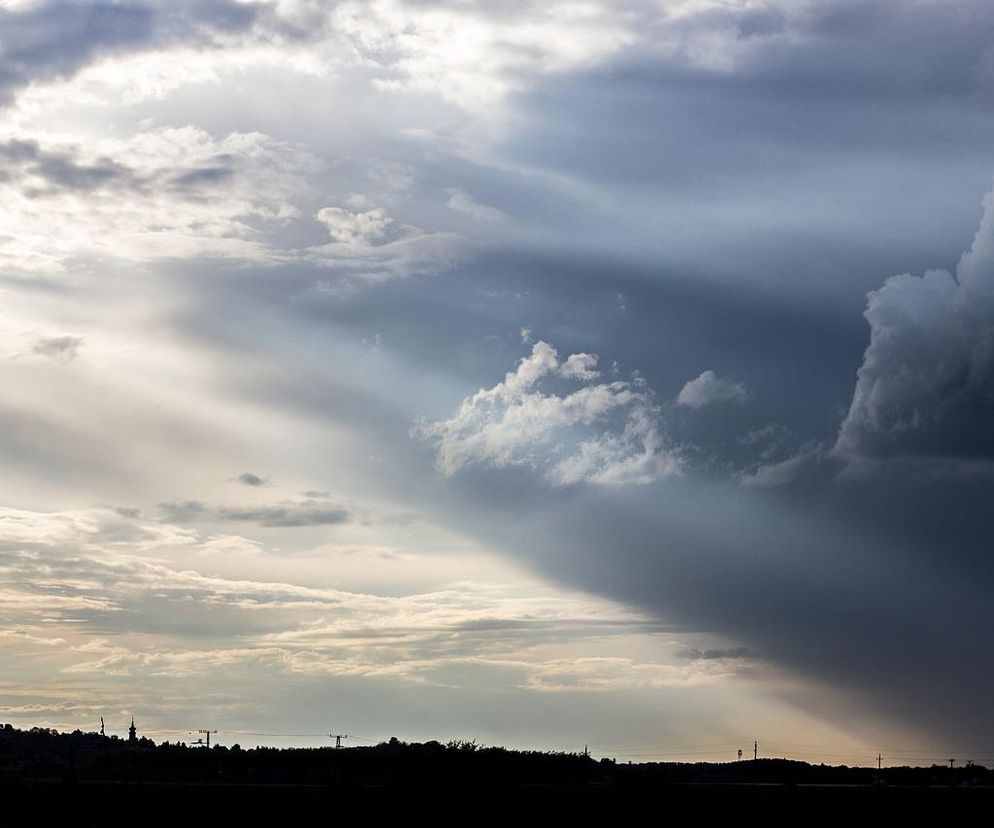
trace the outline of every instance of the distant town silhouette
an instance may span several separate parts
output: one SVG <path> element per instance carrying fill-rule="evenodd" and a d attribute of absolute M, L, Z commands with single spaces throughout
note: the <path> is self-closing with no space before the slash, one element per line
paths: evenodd
<path fill-rule="evenodd" d="M 159 743 L 139 735 L 133 719 L 126 739 L 78 730 L 66 734 L 44 726 L 23 730 L 8 724 L 0 726 L 0 792 L 8 803 L 20 797 L 43 797 L 52 805 L 96 807 L 106 795 L 144 807 L 181 795 L 190 805 L 219 806 L 228 814 L 259 815 L 269 809 L 276 814 L 286 807 L 321 808 L 332 803 L 342 813 L 387 814 L 416 803 L 486 801 L 494 812 L 523 807 L 545 814 L 615 814 L 640 808 L 658 799 L 719 812 L 752 803 L 871 808 L 879 805 L 894 814 L 894 806 L 945 808 L 972 792 L 970 802 L 994 804 L 994 772 L 981 765 L 877 768 L 819 765 L 788 759 L 764 758 L 724 762 L 618 762 L 608 758 L 594 759 L 585 752 L 523 751 L 465 741 L 406 743 L 394 738 L 376 745 L 353 747 L 284 748 L 207 745 L 207 739 Z"/>

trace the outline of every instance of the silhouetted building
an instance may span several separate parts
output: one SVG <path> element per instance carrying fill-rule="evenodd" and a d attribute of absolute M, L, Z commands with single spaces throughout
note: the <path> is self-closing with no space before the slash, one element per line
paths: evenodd
<path fill-rule="evenodd" d="M 136 728 L 133 717 L 132 720 L 128 733 L 129 733 L 128 740 L 129 743 L 136 743 L 137 741 Z"/>

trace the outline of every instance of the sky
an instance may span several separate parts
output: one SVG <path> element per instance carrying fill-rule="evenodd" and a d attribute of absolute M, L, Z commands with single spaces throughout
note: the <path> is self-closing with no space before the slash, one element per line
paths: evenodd
<path fill-rule="evenodd" d="M 0 721 L 124 733 L 131 718 L 152 739 L 188 740 L 197 728 L 217 729 L 220 743 L 328 745 L 328 733 L 349 733 L 356 745 L 394 737 L 570 750 L 620 758 L 734 759 L 738 750 L 837 763 L 994 761 L 994 640 L 994 10 L 985 0 L 342 0 L 0 0 Z"/>

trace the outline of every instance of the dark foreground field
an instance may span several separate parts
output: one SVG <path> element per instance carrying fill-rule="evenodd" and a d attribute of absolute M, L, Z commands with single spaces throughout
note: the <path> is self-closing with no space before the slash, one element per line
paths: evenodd
<path fill-rule="evenodd" d="M 59 733 L 46 729 L 21 730 L 0 726 L 0 825 L 144 825 L 177 824 L 199 819 L 236 824 L 299 824 L 361 818 L 392 821 L 420 817 L 437 824 L 483 824 L 493 821 L 558 824 L 568 820 L 616 825 L 638 820 L 639 824 L 697 817 L 796 822 L 820 817 L 851 820 L 915 817 L 947 820 L 989 815 L 994 807 L 994 773 L 980 766 L 876 768 L 815 765 L 780 758 L 723 763 L 617 763 L 580 754 L 509 750 L 466 743 L 405 743 L 394 740 L 370 747 L 340 749 L 205 747 L 106 738 L 94 733 Z"/>
<path fill-rule="evenodd" d="M 328 823 L 345 818 L 401 819 L 420 817 L 437 824 L 481 824 L 496 819 L 518 823 L 536 820 L 559 825 L 563 819 L 619 825 L 618 820 L 683 821 L 687 816 L 793 822 L 815 818 L 848 819 L 917 817 L 943 820 L 989 815 L 994 804 L 994 788 L 891 787 L 746 784 L 669 784 L 626 790 L 607 785 L 459 786 L 438 785 L 411 789 L 400 786 L 350 786 L 82 781 L 78 782 L 26 781 L 0 784 L 0 798 L 8 815 L 22 815 L 4 824 L 112 825 L 175 824 L 200 818 L 231 820 L 243 824 L 294 824 L 305 819 Z"/>

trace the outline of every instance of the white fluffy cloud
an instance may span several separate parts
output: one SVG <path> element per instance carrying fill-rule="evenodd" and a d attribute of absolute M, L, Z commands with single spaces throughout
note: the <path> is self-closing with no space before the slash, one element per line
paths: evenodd
<path fill-rule="evenodd" d="M 865 315 L 871 327 L 871 340 L 864 356 L 849 411 L 840 429 L 834 451 L 842 456 L 978 458 L 994 460 L 994 314 L 994 193 L 985 199 L 985 212 L 971 249 L 963 255 L 954 274 L 944 270 L 932 270 L 919 277 L 908 274 L 893 276 L 869 296 Z"/>
<path fill-rule="evenodd" d="M 667 447 L 657 425 L 657 412 L 650 395 L 637 381 L 592 382 L 599 377 L 595 355 L 576 353 L 561 362 L 554 347 L 540 340 L 526 357 L 494 387 L 480 391 L 463 401 L 453 419 L 437 422 L 419 422 L 414 433 L 436 449 L 436 467 L 447 476 L 473 463 L 496 467 L 527 466 L 542 470 L 551 481 L 563 485 L 587 481 L 598 483 L 644 483 L 680 470 L 678 455 Z M 572 391 L 569 383 L 586 383 Z M 554 386 L 558 383 L 567 386 L 557 393 Z"/>
<path fill-rule="evenodd" d="M 326 226 L 333 242 L 356 247 L 370 246 L 384 240 L 393 221 L 382 208 L 354 213 L 339 207 L 325 207 L 318 212 L 317 219 Z"/>
<path fill-rule="evenodd" d="M 681 390 L 677 398 L 677 403 L 694 409 L 699 409 L 711 404 L 720 403 L 743 404 L 748 400 L 748 394 L 743 384 L 719 377 L 713 370 L 706 370 L 694 379 L 686 383 Z"/>

